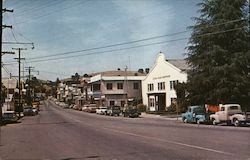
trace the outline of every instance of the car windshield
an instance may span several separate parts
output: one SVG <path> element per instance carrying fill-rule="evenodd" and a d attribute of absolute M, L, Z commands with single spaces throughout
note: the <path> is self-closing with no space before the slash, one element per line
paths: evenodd
<path fill-rule="evenodd" d="M 199 114 L 204 114 L 205 113 L 205 109 L 201 107 L 196 107 L 198 108 L 194 108 L 193 111 L 194 113 Z"/>
<path fill-rule="evenodd" d="M 5 113 L 4 112 L 3 117 L 13 117 L 14 115 L 14 113 Z"/>

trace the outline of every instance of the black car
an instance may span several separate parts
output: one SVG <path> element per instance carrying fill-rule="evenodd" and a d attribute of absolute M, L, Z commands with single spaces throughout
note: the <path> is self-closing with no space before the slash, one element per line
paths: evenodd
<path fill-rule="evenodd" d="M 23 110 L 24 117 L 25 116 L 34 116 L 36 114 L 33 110 L 33 107 L 31 106 L 25 106 Z"/>
<path fill-rule="evenodd" d="M 14 111 L 5 111 L 2 116 L 2 119 L 4 124 L 11 123 L 16 123 L 18 121 L 18 117 L 16 115 Z"/>
<path fill-rule="evenodd" d="M 121 111 L 120 106 L 110 106 L 107 108 L 106 115 L 115 116 L 115 115 L 119 116 L 121 113 Z"/>
<path fill-rule="evenodd" d="M 128 108 L 130 109 L 125 109 L 123 112 L 123 116 L 126 117 L 134 118 L 139 117 L 140 113 L 137 109 L 136 109 Z"/>

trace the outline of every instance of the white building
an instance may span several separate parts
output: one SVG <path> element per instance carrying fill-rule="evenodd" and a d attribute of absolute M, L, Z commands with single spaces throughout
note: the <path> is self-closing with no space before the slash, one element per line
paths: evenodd
<path fill-rule="evenodd" d="M 160 52 L 158 55 L 154 65 L 152 69 L 150 69 L 150 72 L 142 82 L 142 88 L 143 104 L 147 106 L 147 110 L 152 111 L 161 111 L 166 110 L 166 108 L 176 101 L 176 93 L 174 89 L 174 84 L 178 82 L 186 82 L 187 80 L 187 75 L 186 71 L 191 68 L 188 65 L 185 60 L 166 60 L 164 54 Z"/>
<path fill-rule="evenodd" d="M 140 99 L 142 98 L 141 87 L 141 81 L 145 78 L 145 74 L 139 73 L 140 72 L 126 71 L 122 71 L 118 70 L 120 71 L 110 71 L 102 72 L 92 77 L 91 78 L 89 83 L 91 86 L 91 92 L 89 92 L 89 96 L 91 96 L 94 100 L 98 101 L 99 105 L 106 106 L 110 106 L 117 105 L 123 107 L 124 107 L 126 103 L 129 103 L 126 101 L 132 101 L 136 99 Z"/>
<path fill-rule="evenodd" d="M 17 80 L 15 79 L 3 78 L 2 81 L 3 86 L 6 88 L 6 93 L 7 97 L 5 98 L 5 102 L 3 103 L 2 112 L 7 111 L 13 111 L 15 110 L 14 93 L 17 92 L 18 94 L 17 84 Z"/>

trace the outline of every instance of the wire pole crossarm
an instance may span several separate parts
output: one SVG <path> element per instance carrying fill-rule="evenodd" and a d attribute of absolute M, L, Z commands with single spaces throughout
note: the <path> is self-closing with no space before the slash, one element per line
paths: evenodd
<path fill-rule="evenodd" d="M 34 46 L 34 43 L 24 42 L 2 42 L 2 44 L 24 44 L 24 45 L 28 44 Z"/>
<path fill-rule="evenodd" d="M 15 54 L 15 52 L 7 51 L 3 51 L 1 55 L 8 54 Z"/>
<path fill-rule="evenodd" d="M 3 30 L 5 28 L 11 28 L 12 30 L 12 26 L 10 25 L 2 25 Z"/>
<path fill-rule="evenodd" d="M 3 10 L 2 8 L 2 13 L 7 12 L 12 12 L 13 14 L 14 10 L 13 9 L 11 10 L 4 8 Z"/>

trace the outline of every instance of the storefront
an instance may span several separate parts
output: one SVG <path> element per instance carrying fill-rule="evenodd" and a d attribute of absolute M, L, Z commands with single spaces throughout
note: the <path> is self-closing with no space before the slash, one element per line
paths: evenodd
<path fill-rule="evenodd" d="M 186 72 L 189 68 L 189 66 L 187 65 L 185 60 L 166 60 L 164 55 L 163 53 L 159 53 L 156 60 L 154 65 L 147 76 L 146 77 L 142 82 L 142 88 L 143 104 L 147 106 L 147 110 L 152 111 L 163 111 L 167 109 L 167 107 L 171 106 L 171 104 L 176 97 L 176 93 L 174 89 L 174 84 L 178 83 L 179 82 L 186 82 L 187 80 L 187 74 Z"/>

